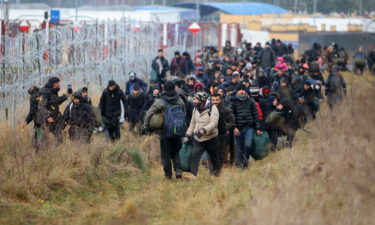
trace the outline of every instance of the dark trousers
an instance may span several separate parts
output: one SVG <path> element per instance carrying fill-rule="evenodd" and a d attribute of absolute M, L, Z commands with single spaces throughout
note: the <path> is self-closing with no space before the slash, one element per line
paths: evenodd
<path fill-rule="evenodd" d="M 180 159 L 179 152 L 182 146 L 181 138 L 168 138 L 163 135 L 161 135 L 160 140 L 161 155 L 161 159 L 163 166 L 164 172 L 166 177 L 171 177 L 172 175 L 172 163 L 173 161 L 173 166 L 176 173 L 181 173 L 180 164 Z"/>
<path fill-rule="evenodd" d="M 225 150 L 224 156 L 224 160 L 227 164 L 228 161 L 231 165 L 232 164 L 234 163 L 234 134 L 232 129 L 227 136 L 227 140 Z"/>
<path fill-rule="evenodd" d="M 221 164 L 225 163 L 225 152 L 228 135 L 226 134 L 222 135 L 219 135 L 218 138 L 218 143 L 219 157 Z"/>
<path fill-rule="evenodd" d="M 216 176 L 219 175 L 220 170 L 222 165 L 219 157 L 218 142 L 218 138 L 216 137 L 207 141 L 199 142 L 195 140 L 194 141 L 192 153 L 191 172 L 193 175 L 197 176 L 198 172 L 198 169 L 201 157 L 206 150 L 210 158 L 212 165 L 211 174 Z"/>
<path fill-rule="evenodd" d="M 114 140 L 118 140 L 121 138 L 120 125 L 119 119 L 115 118 L 113 118 L 109 119 L 105 118 L 104 123 L 104 128 L 106 137 L 109 138 L 114 141 Z"/>
<path fill-rule="evenodd" d="M 63 119 L 61 115 L 58 116 L 53 119 L 56 120 L 52 123 L 47 123 L 47 125 L 48 131 L 52 133 L 55 139 L 58 144 L 63 143 L 63 137 L 62 133 L 63 123 L 64 122 Z"/>

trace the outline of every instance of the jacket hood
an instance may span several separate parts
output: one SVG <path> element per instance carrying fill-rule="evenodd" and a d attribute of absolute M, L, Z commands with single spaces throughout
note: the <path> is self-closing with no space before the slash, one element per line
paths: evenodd
<path fill-rule="evenodd" d="M 176 103 L 180 98 L 180 96 L 178 95 L 176 91 L 170 91 L 166 92 L 162 92 L 164 93 L 160 97 L 169 103 Z"/>

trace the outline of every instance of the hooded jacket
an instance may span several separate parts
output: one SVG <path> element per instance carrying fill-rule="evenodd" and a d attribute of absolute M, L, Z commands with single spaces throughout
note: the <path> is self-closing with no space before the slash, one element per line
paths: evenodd
<path fill-rule="evenodd" d="M 82 99 L 82 103 L 86 103 L 90 105 L 91 107 L 92 103 L 92 102 L 91 98 L 87 97 L 84 97 L 82 96 L 83 88 L 80 88 L 77 93 L 79 93 L 81 95 Z"/>
<path fill-rule="evenodd" d="M 134 80 L 129 79 L 126 83 L 126 87 L 125 96 L 128 96 L 132 92 L 135 85 L 139 86 L 143 91 L 145 93 L 147 93 L 147 90 L 148 84 L 141 79 L 136 77 Z"/>
<path fill-rule="evenodd" d="M 81 96 L 77 96 L 80 100 L 80 101 L 79 105 L 73 102 L 68 105 L 65 110 L 63 115 L 65 123 L 65 125 L 75 126 L 81 128 L 88 129 L 86 130 L 92 131 L 95 127 L 97 124 L 96 118 L 91 106 L 87 103 L 85 103 L 85 99 L 84 97 L 80 95 Z"/>
<path fill-rule="evenodd" d="M 110 119 L 121 116 L 122 108 L 126 106 L 126 100 L 123 92 L 117 84 L 116 87 L 113 91 L 110 91 L 108 87 L 104 90 L 100 99 L 99 108 L 103 117 Z"/>

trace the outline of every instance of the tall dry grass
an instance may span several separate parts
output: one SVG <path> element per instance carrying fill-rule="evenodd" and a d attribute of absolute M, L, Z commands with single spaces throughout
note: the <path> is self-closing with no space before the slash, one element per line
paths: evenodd
<path fill-rule="evenodd" d="M 151 136 L 141 139 L 135 137 L 131 134 L 127 133 L 123 139 L 117 143 L 113 144 L 102 137 L 102 134 L 97 135 L 90 144 L 76 143 L 72 143 L 66 137 L 64 143 L 58 146 L 53 145 L 36 153 L 31 144 L 31 131 L 27 130 L 17 129 L 17 131 L 0 132 L 0 195 L 2 200 L 12 200 L 28 202 L 38 199 L 47 200 L 56 193 L 63 194 L 70 194 L 88 189 L 98 181 L 103 181 L 117 173 L 124 173 L 130 175 L 138 175 L 142 172 L 148 169 L 150 165 L 158 159 L 158 149 L 154 143 L 158 140 Z"/>
<path fill-rule="evenodd" d="M 277 182 L 271 189 L 257 194 L 247 205 L 245 210 L 235 224 L 338 224 L 342 225 L 351 224 L 375 224 L 375 145 L 375 83 L 362 78 L 354 78 L 349 93 L 345 102 L 331 111 L 325 108 L 320 112 L 317 120 L 307 127 L 311 134 L 304 133 L 299 135 L 299 139 L 288 156 L 287 163 L 288 174 Z M 271 175 L 265 172 L 264 177 Z M 349 81 L 353 78 L 347 77 Z"/>

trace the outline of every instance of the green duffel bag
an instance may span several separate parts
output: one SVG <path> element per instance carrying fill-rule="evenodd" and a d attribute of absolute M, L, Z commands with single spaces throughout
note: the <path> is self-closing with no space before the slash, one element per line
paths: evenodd
<path fill-rule="evenodd" d="M 151 116 L 151 117 L 149 126 L 150 130 L 157 130 L 162 129 L 164 121 L 164 119 L 162 113 L 158 113 Z"/>
<path fill-rule="evenodd" d="M 155 70 L 151 70 L 150 73 L 150 82 L 153 83 L 157 83 L 158 80 L 157 73 Z"/>
<path fill-rule="evenodd" d="M 254 133 L 253 140 L 253 144 L 252 149 L 250 153 L 251 157 L 255 159 L 256 160 L 260 160 L 264 158 L 268 155 L 269 151 L 269 143 L 270 141 L 268 133 L 264 131 L 261 135 L 256 135 L 258 134 Z"/>
<path fill-rule="evenodd" d="M 180 164 L 181 170 L 187 172 L 191 172 L 191 168 L 192 154 L 192 145 L 183 144 L 181 149 L 179 153 L 180 159 Z"/>

